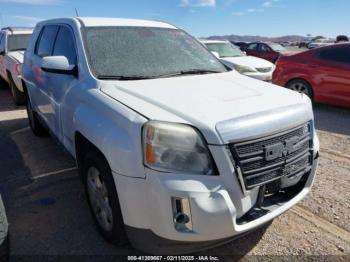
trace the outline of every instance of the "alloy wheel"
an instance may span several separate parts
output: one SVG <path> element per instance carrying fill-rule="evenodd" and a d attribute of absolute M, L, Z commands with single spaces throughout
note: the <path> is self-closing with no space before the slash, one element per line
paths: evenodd
<path fill-rule="evenodd" d="M 293 84 L 289 86 L 289 90 L 290 89 L 297 92 L 304 94 L 310 97 L 311 97 L 311 95 L 310 90 L 308 86 L 301 82 L 297 82 L 293 83 Z"/>
<path fill-rule="evenodd" d="M 111 206 L 109 201 L 108 192 L 107 188 L 104 182 L 100 172 L 97 168 L 93 167 L 89 167 L 87 174 L 87 182 L 86 180 L 88 191 L 89 199 L 95 216 L 100 226 L 106 231 L 112 230 L 113 226 L 113 215 Z"/>

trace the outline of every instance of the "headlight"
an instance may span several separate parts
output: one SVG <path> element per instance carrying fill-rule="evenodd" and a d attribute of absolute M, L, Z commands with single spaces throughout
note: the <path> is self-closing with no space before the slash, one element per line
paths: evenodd
<path fill-rule="evenodd" d="M 235 65 L 233 65 L 236 70 L 240 73 L 242 74 L 247 73 L 254 73 L 258 71 L 255 68 L 248 66 L 233 64 Z"/>
<path fill-rule="evenodd" d="M 196 130 L 188 125 L 154 121 L 147 122 L 143 129 L 143 143 L 144 161 L 145 165 L 155 170 L 170 172 L 181 172 L 198 174 L 209 175 L 213 175 L 213 164 L 208 149 L 201 136 Z"/>

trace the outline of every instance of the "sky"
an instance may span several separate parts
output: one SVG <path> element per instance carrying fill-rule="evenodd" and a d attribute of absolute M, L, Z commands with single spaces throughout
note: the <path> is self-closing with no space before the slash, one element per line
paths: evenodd
<path fill-rule="evenodd" d="M 350 35 L 350 0 L 100 0 L 96 1 L 88 0 L 0 0 L 0 26 L 34 26 L 38 21 L 58 17 L 74 17 L 76 7 L 80 16 L 109 17 L 117 17 L 159 20 L 174 24 L 197 37 L 205 37 L 213 35 L 227 35 L 231 34 L 242 35 L 256 35 L 273 37 L 287 35 L 321 35 L 332 37 L 342 34 Z"/>

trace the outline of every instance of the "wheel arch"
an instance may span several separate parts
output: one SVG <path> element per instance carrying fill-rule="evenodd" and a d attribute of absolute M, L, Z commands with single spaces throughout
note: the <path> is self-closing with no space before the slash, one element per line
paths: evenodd
<path fill-rule="evenodd" d="M 81 165 L 84 159 L 84 152 L 86 152 L 93 151 L 97 153 L 103 158 L 110 169 L 111 169 L 111 167 L 106 157 L 100 149 L 93 143 L 80 132 L 76 130 L 75 135 L 75 152 L 76 160 L 78 167 L 79 171 L 81 171 Z"/>
<path fill-rule="evenodd" d="M 144 170 L 142 148 L 142 142 L 141 131 L 144 121 L 144 119 L 135 113 L 128 110 L 121 106 L 126 112 L 106 106 L 106 104 L 98 101 L 93 107 L 88 103 L 81 103 L 75 107 L 74 113 L 68 116 L 71 121 L 66 126 L 66 133 L 69 138 L 65 142 L 69 151 L 77 158 L 79 153 L 74 151 L 78 149 L 76 143 L 83 141 L 87 141 L 105 157 L 113 173 L 134 177 L 145 177 Z M 111 106 L 119 105 L 114 103 Z M 79 140 L 83 137 L 85 140 Z"/>

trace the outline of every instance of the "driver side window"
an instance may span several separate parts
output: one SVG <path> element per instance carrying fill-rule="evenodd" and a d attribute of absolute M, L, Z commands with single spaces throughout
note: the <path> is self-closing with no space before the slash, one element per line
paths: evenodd
<path fill-rule="evenodd" d="M 259 44 L 251 44 L 246 48 L 249 50 L 255 50 L 256 52 L 258 45 Z"/>
<path fill-rule="evenodd" d="M 263 52 L 269 52 L 270 50 L 270 49 L 267 45 L 263 44 L 260 45 L 260 50 Z"/>
<path fill-rule="evenodd" d="M 53 52 L 53 56 L 65 56 L 68 60 L 70 65 L 76 65 L 77 61 L 76 47 L 75 46 L 74 36 L 70 28 L 66 26 L 60 26 L 60 27 L 54 47 Z"/>

